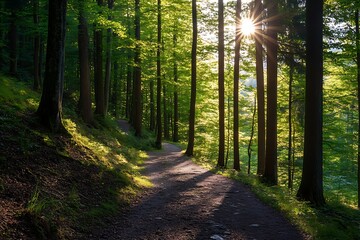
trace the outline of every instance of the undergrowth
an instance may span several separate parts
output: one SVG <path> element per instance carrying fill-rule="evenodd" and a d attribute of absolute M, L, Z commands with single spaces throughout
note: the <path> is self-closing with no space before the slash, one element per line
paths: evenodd
<path fill-rule="evenodd" d="M 152 135 L 148 133 L 141 139 L 136 138 L 132 134 L 121 131 L 116 120 L 110 117 L 101 120 L 97 120 L 90 126 L 84 123 L 78 116 L 76 108 L 76 95 L 64 97 L 63 116 L 63 122 L 68 134 L 54 134 L 39 126 L 35 113 L 40 99 L 40 93 L 30 90 L 31 86 L 23 82 L 0 75 L 0 100 L 2 107 L 0 111 L 0 132 L 4 134 L 1 148 L 7 149 L 9 156 L 0 156 L 0 166 L 7 170 L 0 171 L 0 192 L 5 194 L 0 200 L 6 202 L 8 193 L 13 188 L 12 183 L 2 179 L 11 179 L 24 185 L 26 190 L 23 197 L 19 197 L 19 201 L 24 207 L 0 224 L 0 229 L 7 229 L 0 234 L 0 238 L 11 238 L 34 232 L 37 239 L 69 239 L 79 237 L 95 226 L 102 225 L 105 219 L 113 216 L 126 206 L 137 194 L 141 188 L 151 186 L 150 182 L 140 174 L 142 162 L 147 156 L 143 150 L 151 149 Z M 29 227 L 18 227 L 23 233 L 10 224 L 12 220 L 20 216 Z M 27 171 L 29 180 L 22 180 L 21 171 Z"/>

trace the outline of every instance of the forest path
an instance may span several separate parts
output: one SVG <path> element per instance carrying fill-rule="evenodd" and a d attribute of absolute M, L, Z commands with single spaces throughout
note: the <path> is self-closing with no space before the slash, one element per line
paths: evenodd
<path fill-rule="evenodd" d="M 155 187 L 145 191 L 142 197 L 123 215 L 113 219 L 111 223 L 100 231 L 86 239 L 140 239 L 144 240 L 167 239 L 177 240 L 186 239 L 213 239 L 217 240 L 226 239 L 283 239 L 289 240 L 304 239 L 303 235 L 278 212 L 260 202 L 248 188 L 242 184 L 222 176 L 214 174 L 195 164 L 181 153 L 181 149 L 169 143 L 164 143 L 162 151 L 149 152 L 149 158 L 145 162 L 145 169 L 143 174 L 149 178 Z"/>

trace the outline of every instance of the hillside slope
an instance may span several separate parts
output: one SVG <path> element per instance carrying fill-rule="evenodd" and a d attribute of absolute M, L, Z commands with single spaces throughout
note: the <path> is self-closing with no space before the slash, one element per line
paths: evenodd
<path fill-rule="evenodd" d="M 79 238 L 95 224 L 102 224 L 106 223 L 106 218 L 120 211 L 135 196 L 138 189 L 148 183 L 139 173 L 141 161 L 145 157 L 144 153 L 132 147 L 137 141 L 121 131 L 114 120 L 108 120 L 91 128 L 83 124 L 76 116 L 75 110 L 65 106 L 64 123 L 68 134 L 53 134 L 42 128 L 37 122 L 35 112 L 40 97 L 38 93 L 29 90 L 29 86 L 16 80 L 0 75 L 0 101 L 1 105 L 0 116 L 0 239 L 68 239 Z M 72 99 L 66 99 L 68 106 L 76 106 Z"/>

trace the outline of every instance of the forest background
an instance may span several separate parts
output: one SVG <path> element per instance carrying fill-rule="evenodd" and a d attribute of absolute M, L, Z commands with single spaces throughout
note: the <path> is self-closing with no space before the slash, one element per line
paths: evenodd
<path fill-rule="evenodd" d="M 182 0 L 172 1 L 161 0 L 160 9 L 157 1 L 110 1 L 100 1 L 69 1 L 67 6 L 64 78 L 64 105 L 70 99 L 80 101 L 82 82 L 79 52 L 82 36 L 86 36 L 89 66 L 88 77 L 92 102 L 91 111 L 95 110 L 95 121 L 92 114 L 80 111 L 84 122 L 91 124 L 104 118 L 126 118 L 133 124 L 136 134 L 140 137 L 157 136 L 157 145 L 163 139 L 186 145 L 188 140 L 188 128 L 191 85 L 192 7 L 189 1 Z M 359 36 L 357 30 L 359 2 L 347 0 L 326 0 L 324 4 L 324 26 L 323 135 L 323 169 L 324 195 L 328 202 L 340 203 L 355 209 L 358 203 L 358 116 L 359 112 L 357 91 L 358 87 L 358 68 Z M 278 1 L 278 64 L 277 103 L 277 153 L 278 187 L 290 189 L 289 194 L 295 195 L 301 180 L 304 144 L 305 78 L 305 2 L 298 0 L 288 1 Z M 47 36 L 48 2 L 40 0 L 28 1 L 1 1 L 0 30 L 0 70 L 26 82 L 31 82 L 34 89 L 40 91 L 44 76 L 46 40 Z M 194 157 L 203 164 L 210 166 L 218 165 L 219 127 L 218 43 L 218 2 L 205 0 L 197 2 L 197 21 L 198 25 L 195 130 Z M 242 174 L 258 175 L 258 130 L 255 38 L 248 36 L 241 39 L 240 52 L 239 99 L 239 137 L 240 167 Z M 233 133 L 234 69 L 236 1 L 225 1 L 224 6 L 224 127 L 225 167 L 232 168 L 234 163 Z M 241 14 L 243 18 L 253 16 L 254 2 L 243 1 Z M 264 57 L 265 80 L 267 67 Z M 263 21 L 265 30 L 267 22 Z M 86 31 L 80 27 L 86 26 Z"/>

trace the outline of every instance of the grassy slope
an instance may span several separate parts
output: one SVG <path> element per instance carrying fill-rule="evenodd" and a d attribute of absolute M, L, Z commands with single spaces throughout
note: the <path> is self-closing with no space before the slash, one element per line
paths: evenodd
<path fill-rule="evenodd" d="M 118 212 L 134 198 L 139 189 L 150 184 L 147 180 L 141 177 L 139 167 L 146 154 L 131 146 L 141 147 L 147 145 L 120 131 L 114 120 L 107 120 L 96 127 L 89 128 L 77 118 L 74 108 L 77 104 L 70 99 L 64 99 L 68 104 L 64 108 L 64 124 L 69 133 L 60 135 L 50 133 L 39 125 L 34 114 L 41 94 L 29 90 L 30 86 L 13 79 L 0 75 L 0 139 L 0 239 L 50 239 L 54 238 L 67 239 L 79 238 L 95 225 L 104 224 L 105 220 L 113 214 Z"/>

